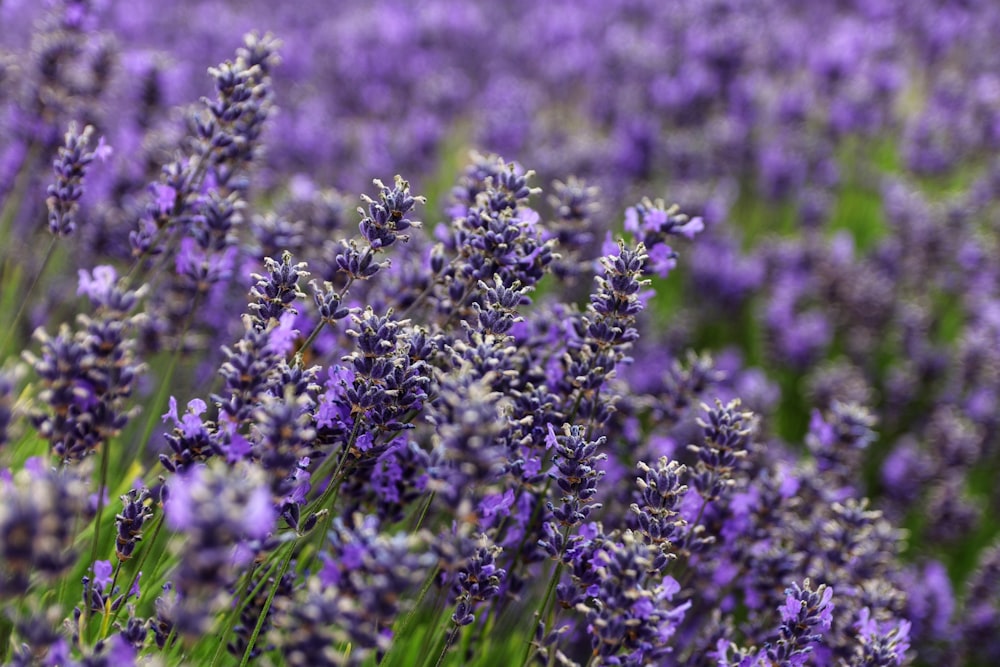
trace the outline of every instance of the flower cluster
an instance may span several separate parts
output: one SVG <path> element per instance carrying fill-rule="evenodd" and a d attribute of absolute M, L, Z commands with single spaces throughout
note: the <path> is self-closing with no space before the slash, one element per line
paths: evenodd
<path fill-rule="evenodd" d="M 62 0 L 0 4 L 0 312 L 6 318 L 0 356 L 0 662 L 18 665 L 566 665 L 789 666 L 992 664 L 1000 658 L 997 456 L 1000 446 L 1000 234 L 991 222 L 1000 210 L 1000 100 L 994 44 L 1000 13 L 991 3 L 879 0 L 863 3 L 730 2 L 389 2 L 300 3 L 292 13 L 257 0 L 219 5 L 182 0 L 155 7 Z"/>

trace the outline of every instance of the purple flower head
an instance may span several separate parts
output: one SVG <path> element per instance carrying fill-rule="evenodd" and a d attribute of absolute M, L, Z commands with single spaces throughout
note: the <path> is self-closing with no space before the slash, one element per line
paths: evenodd
<path fill-rule="evenodd" d="M 278 514 L 269 491 L 265 472 L 257 466 L 245 463 L 230 466 L 217 459 L 171 476 L 165 494 L 164 510 L 168 528 L 184 534 L 185 540 L 172 578 L 179 594 L 171 619 L 180 634 L 194 636 L 206 631 L 213 615 L 227 601 L 217 593 L 232 586 L 238 575 L 261 548 L 261 541 L 274 530 Z"/>
<path fill-rule="evenodd" d="M 647 537 L 650 543 L 660 545 L 665 553 L 671 542 L 686 523 L 680 516 L 680 506 L 688 487 L 680 482 L 686 473 L 686 467 L 676 461 L 670 461 L 664 456 L 659 459 L 654 468 L 640 461 L 637 466 L 642 476 L 635 479 L 637 491 L 634 495 L 636 501 L 629 507 L 634 517 L 636 531 Z M 656 563 L 661 566 L 666 563 Z"/>
<path fill-rule="evenodd" d="M 94 561 L 93 568 L 93 583 L 99 590 L 103 590 L 112 580 L 113 566 L 109 560 Z"/>
<path fill-rule="evenodd" d="M 294 594 L 275 599 L 277 617 L 275 622 L 287 630 L 278 637 L 278 647 L 289 659 L 288 664 L 300 667 L 328 663 L 329 647 L 344 641 L 353 643 L 351 659 L 363 662 L 374 650 L 385 651 L 393 639 L 391 629 L 397 618 L 403 598 L 400 594 L 421 580 L 433 560 L 413 553 L 422 538 L 404 533 L 390 534 L 382 531 L 375 517 L 353 514 L 349 523 L 336 518 L 329 533 L 329 551 L 321 556 L 323 564 L 318 575 L 307 578 L 305 586 L 294 586 Z"/>
<path fill-rule="evenodd" d="M 117 276 L 114 267 L 107 265 L 102 265 L 94 268 L 91 273 L 83 269 L 78 270 L 79 280 L 77 294 L 88 296 L 95 305 L 107 302 L 112 292 L 116 287 Z"/>
<path fill-rule="evenodd" d="M 299 288 L 299 280 L 309 275 L 305 262 L 293 263 L 291 253 L 285 250 L 280 263 L 269 257 L 264 259 L 267 275 L 255 274 L 251 276 L 257 281 L 249 292 L 253 300 L 249 305 L 252 324 L 257 330 L 266 331 L 272 318 L 279 321 L 282 315 L 289 312 L 295 315 L 298 311 L 294 306 L 296 299 L 304 299 L 307 295 Z"/>
<path fill-rule="evenodd" d="M 137 656 L 137 650 L 119 634 L 114 634 L 108 641 L 107 658 L 110 664 L 122 667 L 130 667 L 135 664 Z"/>
<path fill-rule="evenodd" d="M 585 439 L 585 428 L 566 424 L 563 429 L 563 434 L 555 436 L 556 441 L 553 454 L 555 469 L 549 473 L 556 482 L 560 493 L 562 504 L 558 508 L 550 503 L 548 508 L 553 512 L 553 516 L 561 525 L 574 526 L 579 525 L 587 520 L 591 512 L 600 508 L 602 504 L 592 501 L 597 492 L 597 484 L 605 474 L 596 468 L 597 463 L 607 458 L 607 454 L 599 451 L 605 447 L 605 437 L 592 441 Z"/>
<path fill-rule="evenodd" d="M 674 205 L 667 207 L 662 198 L 655 201 L 644 199 L 641 203 L 626 210 L 624 227 L 638 239 L 652 247 L 663 240 L 667 235 L 676 235 L 691 239 L 704 230 L 704 223 L 701 217 L 690 218 L 681 212 L 678 206 Z"/>
<path fill-rule="evenodd" d="M 502 517 L 509 515 L 511 506 L 513 505 L 515 497 L 513 489 L 508 489 L 502 494 L 492 494 L 486 497 L 480 502 L 479 511 L 483 518 L 492 518 L 498 516 Z"/>
<path fill-rule="evenodd" d="M 677 265 L 677 255 L 667 244 L 657 244 L 650 249 L 648 255 L 648 261 L 650 262 L 652 272 L 665 279 L 669 274 Z"/>
<path fill-rule="evenodd" d="M 299 330 L 293 327 L 296 321 L 296 314 L 291 311 L 287 311 L 279 317 L 277 324 L 270 329 L 269 334 L 269 341 L 268 345 L 273 353 L 280 356 L 287 356 L 294 348 L 296 340 L 299 334 Z"/>
<path fill-rule="evenodd" d="M 854 627 L 858 631 L 859 643 L 855 650 L 854 664 L 871 665 L 889 667 L 906 664 L 906 654 L 910 647 L 910 635 L 911 623 L 906 620 L 878 622 L 872 617 L 870 608 L 866 607 L 861 609 Z"/>
<path fill-rule="evenodd" d="M 698 456 L 689 484 L 706 500 L 713 501 L 728 495 L 735 483 L 735 476 L 748 452 L 757 423 L 753 412 L 739 410 L 741 403 L 737 398 L 725 405 L 716 400 L 714 409 L 702 403 L 702 408 L 706 413 L 705 418 L 698 418 L 697 423 L 702 428 L 703 440 L 701 445 L 690 444 L 687 448 Z"/>
<path fill-rule="evenodd" d="M 57 182 L 48 186 L 46 203 L 49 211 L 49 231 L 56 236 L 63 237 L 71 235 L 76 230 L 76 214 L 79 208 L 79 201 L 84 193 L 83 184 L 88 165 L 93 161 L 95 154 L 90 148 L 90 143 L 94 130 L 92 126 L 87 126 L 79 134 L 74 123 L 65 134 L 64 144 L 59 150 L 57 158 L 52 162 Z M 105 147 L 101 147 L 101 155 L 106 156 L 104 152 Z"/>
<path fill-rule="evenodd" d="M 99 137 L 97 146 L 94 151 L 94 156 L 103 162 L 107 161 L 113 153 L 114 149 L 110 145 L 106 143 L 105 136 Z"/>
<path fill-rule="evenodd" d="M 367 207 L 358 209 L 363 218 L 359 226 L 363 236 L 373 250 L 381 250 L 395 243 L 397 239 L 406 242 L 410 237 L 404 231 L 412 227 L 419 227 L 421 222 L 405 217 L 417 203 L 424 203 L 425 198 L 412 196 L 407 182 L 397 175 L 392 189 L 388 187 L 376 178 L 374 183 L 379 190 L 378 200 L 374 200 L 366 196 L 362 197 Z"/>
<path fill-rule="evenodd" d="M 173 530 L 190 534 L 197 538 L 204 531 L 212 531 L 215 539 L 228 539 L 233 545 L 240 537 L 263 538 L 273 529 L 277 514 L 263 481 L 263 473 L 256 467 L 245 465 L 230 469 L 219 465 L 207 466 L 199 465 L 186 474 L 176 475 L 172 480 L 164 507 L 167 525 Z"/>
<path fill-rule="evenodd" d="M 779 608 L 780 616 L 787 626 L 793 626 L 802 624 L 810 628 L 818 628 L 821 632 L 829 629 L 832 622 L 833 606 L 831 602 L 833 594 L 833 589 L 822 584 L 816 591 L 812 591 L 807 580 L 802 588 L 795 584 L 786 591 L 785 603 Z"/>
<path fill-rule="evenodd" d="M 174 208 L 177 195 L 177 190 L 169 185 L 161 183 L 157 183 L 151 186 L 154 197 L 154 202 L 159 212 L 164 215 L 170 214 Z"/>
<path fill-rule="evenodd" d="M 834 607 L 832 603 L 833 589 L 823 584 L 813 591 L 807 578 L 800 587 L 798 583 L 794 583 L 786 591 L 785 603 L 778 609 L 782 621 L 777 642 L 766 648 L 766 654 L 768 658 L 778 664 L 803 665 L 808 657 L 815 649 L 832 624 Z"/>
<path fill-rule="evenodd" d="M 179 416 L 176 398 L 171 396 L 168 402 L 168 411 L 162 417 L 162 421 L 171 420 L 184 436 L 188 438 L 193 438 L 204 432 L 204 426 L 200 417 L 207 409 L 207 405 L 202 399 L 196 398 L 189 400 L 187 410 L 183 416 Z"/>
<path fill-rule="evenodd" d="M 73 525 L 77 518 L 87 514 L 88 486 L 73 468 L 56 471 L 51 469 L 36 473 L 25 470 L 18 471 L 9 483 L 0 485 L 0 535 L 5 536 L 0 543 L 0 596 L 5 597 L 21 595 L 26 592 L 33 576 L 47 582 L 64 575 L 77 556 L 72 547 L 76 532 Z"/>
<path fill-rule="evenodd" d="M 658 663 L 670 650 L 669 642 L 690 607 L 690 602 L 675 606 L 670 602 L 678 583 L 672 579 L 661 580 L 652 566 L 658 550 L 640 539 L 631 531 L 624 531 L 620 541 L 604 540 L 592 559 L 595 578 L 593 595 L 578 607 L 586 616 L 592 650 L 607 664 L 641 664 Z"/>
<path fill-rule="evenodd" d="M 65 639 L 61 638 L 51 646 L 45 658 L 45 663 L 46 667 L 61 667 L 74 664 L 72 660 L 68 642 Z"/>

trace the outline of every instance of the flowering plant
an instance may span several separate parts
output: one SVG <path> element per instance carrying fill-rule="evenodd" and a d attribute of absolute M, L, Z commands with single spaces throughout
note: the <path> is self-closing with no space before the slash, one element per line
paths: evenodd
<path fill-rule="evenodd" d="M 1000 654 L 999 525 L 994 521 L 1000 314 L 993 149 L 1000 140 L 995 72 L 970 54 L 991 41 L 1000 13 L 989 7 L 902 3 L 806 9 L 782 0 L 742 3 L 462 3 L 434 0 L 412 10 L 389 2 L 302 5 L 292 18 L 249 4 L 285 38 L 248 31 L 236 53 L 198 77 L 186 68 L 209 64 L 207 26 L 173 12 L 208 10 L 182 1 L 154 16 L 141 7 L 61 0 L 44 9 L 0 3 L 0 18 L 12 27 L 0 54 L 0 310 L 7 324 L 0 340 L 0 663 L 16 665 L 837 665 L 992 664 Z M 976 81 L 974 94 L 957 94 L 957 72 Z M 226 5 L 237 28 L 247 17 Z"/>

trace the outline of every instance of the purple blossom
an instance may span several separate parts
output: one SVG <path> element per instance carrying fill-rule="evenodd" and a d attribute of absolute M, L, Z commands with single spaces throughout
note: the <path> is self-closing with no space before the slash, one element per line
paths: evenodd
<path fill-rule="evenodd" d="M 100 561 L 95 561 L 93 565 L 93 574 L 94 576 L 93 583 L 97 588 L 102 590 L 110 584 L 112 579 L 113 567 L 110 561 L 104 560 Z"/>
<path fill-rule="evenodd" d="M 78 270 L 79 282 L 77 294 L 88 296 L 94 304 L 106 303 L 111 295 L 116 283 L 117 275 L 114 267 L 107 265 L 95 266 L 91 273 L 83 269 Z"/>

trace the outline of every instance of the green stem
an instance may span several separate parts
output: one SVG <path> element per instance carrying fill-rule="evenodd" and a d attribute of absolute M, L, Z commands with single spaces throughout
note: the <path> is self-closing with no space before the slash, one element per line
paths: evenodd
<path fill-rule="evenodd" d="M 435 667 L 442 667 L 446 655 L 453 644 L 460 628 L 457 624 L 453 624 L 453 626 L 447 637 L 443 647 L 435 663 Z"/>
<path fill-rule="evenodd" d="M 328 322 L 325 320 L 321 320 L 312 330 L 309 335 L 296 352 L 301 355 L 305 353 Z"/>
<path fill-rule="evenodd" d="M 164 402 L 171 388 L 171 383 L 181 355 L 182 343 L 179 342 L 172 354 L 163 378 L 159 382 L 159 387 L 150 410 L 147 415 L 141 438 L 135 444 L 136 449 L 148 446 L 150 438 L 158 420 L 162 418 L 162 413 Z M 128 455 L 123 457 L 123 463 L 126 467 L 129 461 L 134 460 L 139 451 L 131 451 L 131 446 Z M 186 334 L 188 325 L 186 324 L 181 334 L 182 339 Z M 125 472 L 126 468 L 121 471 Z"/>
<path fill-rule="evenodd" d="M 31 281 L 26 293 L 22 298 L 17 311 L 12 321 L 7 325 L 7 330 L 2 343 L 0 343 L 0 351 L 6 352 L 7 345 L 11 338 L 16 332 L 25 311 L 28 303 L 40 279 L 48 265 L 54 252 L 58 238 L 52 235 L 41 265 Z"/>
<path fill-rule="evenodd" d="M 347 460 L 360 432 L 361 417 L 356 415 L 350 436 L 341 454 L 337 459 L 337 463 L 328 485 L 319 499 L 311 506 L 310 511 L 325 508 L 329 502 L 329 508 L 332 514 L 333 505 L 335 504 L 341 481 L 340 477 Z M 315 479 L 322 479 L 329 470 L 333 457 L 328 457 L 318 468 L 314 476 Z M 332 504 L 330 502 L 332 495 Z"/>
<path fill-rule="evenodd" d="M 298 355 L 303 355 L 308 349 L 322 330 L 328 324 L 333 324 L 334 320 L 320 320 L 300 347 L 297 352 Z M 342 303 L 350 287 L 354 281 L 353 277 L 348 276 L 347 280 L 338 297 L 339 302 Z"/>
<path fill-rule="evenodd" d="M 253 575 L 257 568 L 256 563 L 249 571 L 245 573 L 243 582 L 238 595 L 238 603 L 231 611 L 225 627 L 223 631 L 219 636 L 214 638 L 217 644 L 216 649 L 211 662 L 211 667 L 216 667 L 221 657 L 228 642 L 226 638 L 230 637 L 237 620 L 248 602 L 248 592 Z M 266 577 L 261 580 L 258 586 L 266 581 Z"/>
<path fill-rule="evenodd" d="M 392 649 L 396 646 L 396 639 L 403 637 L 411 621 L 416 614 L 434 581 L 440 571 L 440 563 L 434 567 L 426 578 L 418 594 L 418 597 L 410 611 L 403 617 L 398 631 L 394 636 L 394 640 L 377 665 L 387 664 L 388 656 L 392 653 Z"/>
<path fill-rule="evenodd" d="M 424 659 L 419 664 L 423 667 L 430 667 L 433 656 L 439 655 L 439 647 L 446 642 L 446 635 L 443 635 L 439 638 L 435 638 L 432 646 L 428 647 L 429 649 L 426 653 Z M 430 637 L 434 636 L 434 625 L 432 627 Z"/>
<path fill-rule="evenodd" d="M 110 608 L 106 608 L 99 635 L 100 640 L 107 637 L 107 632 L 111 624 L 112 616 L 112 612 Z M 122 561 L 118 560 L 116 566 L 110 589 L 112 593 L 112 597 L 109 597 L 107 603 L 110 604 L 113 596 L 122 565 Z M 125 594 L 127 599 L 128 594 L 127 590 Z"/>
<path fill-rule="evenodd" d="M 255 626 L 241 660 L 240 667 L 245 667 L 249 661 L 252 651 L 266 619 L 268 612 L 279 587 L 282 579 L 287 571 L 289 565 L 294 551 L 294 544 L 290 543 L 286 549 L 286 553 L 278 572 L 276 573 L 274 583 L 262 608 L 257 622 Z"/>
<path fill-rule="evenodd" d="M 549 613 L 549 606 L 551 601 L 554 611 L 554 600 L 553 595 L 557 584 L 561 576 L 563 564 L 563 560 L 568 542 L 568 538 L 571 526 L 567 524 L 564 527 L 562 533 L 562 548 L 556 558 L 557 562 L 547 587 L 546 591 L 539 608 L 534 615 L 540 623 Z M 522 662 L 522 667 L 526 666 L 531 655 L 534 633 L 536 628 L 532 628 L 527 640 L 525 651 Z M 547 622 L 550 627 L 553 619 L 548 619 Z"/>
<path fill-rule="evenodd" d="M 561 575 L 562 562 L 560 554 L 560 562 L 558 562 L 550 579 L 544 596 L 538 610 L 535 612 L 534 616 L 536 623 L 540 623 L 546 614 L 549 601 L 553 594 L 558 580 Z M 536 627 L 532 627 L 528 635 L 521 664 L 524 667 L 527 665 L 532 654 L 533 641 Z"/>
<path fill-rule="evenodd" d="M 130 581 L 128 590 L 131 590 L 138 580 L 141 573 L 141 569 L 147 558 L 150 552 L 152 552 L 156 544 L 163 522 L 163 516 L 162 511 L 156 518 L 149 542 L 146 544 L 147 548 L 143 549 L 136 568 L 135 573 Z M 115 612 L 112 618 L 112 623 L 117 620 L 119 614 L 124 605 L 122 605 Z"/>
<path fill-rule="evenodd" d="M 32 142 L 28 147 L 25 153 L 25 157 L 20 166 L 15 182 L 11 191 L 5 199 L 4 204 L 0 212 L 0 248 L 3 248 L 3 255 L 0 259 L 0 276 L 4 273 L 10 250 L 9 238 L 17 212 L 19 211 L 29 188 L 34 165 L 41 150 L 40 144 Z"/>
<path fill-rule="evenodd" d="M 14 624 L 5 614 L 0 614 L 0 664 L 6 664 L 10 656 L 11 640 Z"/>
<path fill-rule="evenodd" d="M 99 487 L 98 485 L 97 510 L 95 520 L 93 541 L 91 551 L 90 563 L 92 564 L 96 561 L 99 549 L 100 542 L 101 524 L 103 518 L 104 502 L 104 495 L 107 488 L 107 481 L 110 456 L 109 452 L 111 445 L 110 439 L 103 443 L 101 451 L 101 465 Z M 87 615 L 91 615 L 90 605 L 87 605 Z"/>
<path fill-rule="evenodd" d="M 410 533 L 416 533 L 420 529 L 430 506 L 435 498 L 436 493 L 433 491 L 428 494 L 419 514 L 416 522 Z"/>

